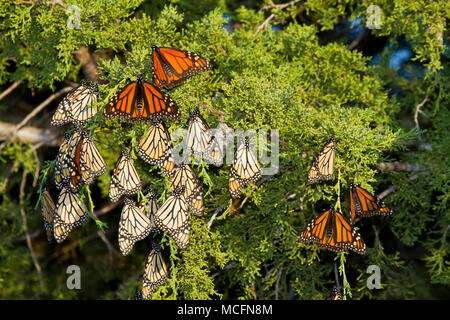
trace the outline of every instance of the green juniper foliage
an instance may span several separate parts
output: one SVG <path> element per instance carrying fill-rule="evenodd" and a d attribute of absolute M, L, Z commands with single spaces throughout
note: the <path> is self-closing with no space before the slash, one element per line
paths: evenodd
<path fill-rule="evenodd" d="M 1 123 L 18 123 L 39 104 L 54 92 L 91 76 L 80 56 L 80 48 L 86 48 L 95 62 L 99 79 L 99 113 L 86 125 L 108 166 L 107 173 L 81 189 L 81 197 L 91 217 L 61 244 L 47 244 L 40 211 L 40 194 L 46 185 L 56 201 L 58 194 L 53 182 L 57 147 L 11 138 L 0 150 L 1 189 L 0 214 L 0 298 L 13 299 L 133 299 L 136 289 L 142 285 L 141 277 L 150 248 L 149 238 L 138 242 L 126 258 L 118 251 L 117 232 L 122 204 L 94 217 L 95 210 L 111 206 L 108 195 L 111 174 L 122 147 L 129 151 L 143 183 L 157 191 L 160 205 L 171 194 L 170 184 L 158 168 L 143 161 L 137 156 L 137 145 L 149 124 L 126 124 L 120 120 L 104 121 L 102 111 L 116 91 L 141 74 L 146 81 L 152 82 L 151 43 L 194 51 L 212 62 L 214 69 L 194 75 L 180 86 L 167 92 L 181 109 L 181 121 L 166 121 L 170 133 L 187 126 L 189 110 L 197 106 L 211 128 L 224 123 L 232 129 L 278 129 L 280 135 L 279 172 L 257 185 L 251 184 L 245 187 L 239 200 L 231 201 L 228 189 L 229 163 L 218 168 L 206 165 L 193 165 L 205 193 L 205 214 L 199 217 L 191 214 L 191 239 L 186 250 L 180 251 L 171 236 L 160 233 L 149 237 L 159 239 L 169 268 L 168 279 L 155 292 L 153 299 L 323 299 L 329 296 L 335 281 L 335 264 L 345 299 L 375 299 L 448 298 L 450 278 L 448 232 L 450 221 L 448 206 L 450 177 L 448 157 L 450 150 L 449 122 L 450 86 L 448 34 L 449 6 L 448 1 L 339 1 L 308 0 L 291 2 L 253 1 L 169 1 L 4 1 L 0 1 L 0 81 L 3 91 L 19 80 L 21 85 L 0 101 Z M 350 217 L 349 179 L 376 195 L 388 189 L 384 201 L 395 211 L 392 218 L 363 218 L 355 225 L 368 247 L 366 256 L 351 252 L 338 254 L 298 241 L 299 235 L 313 217 L 335 204 L 341 213 Z M 335 30 L 338 25 L 359 17 L 363 24 L 368 20 L 367 7 L 374 4 L 381 8 L 381 27 L 370 31 L 370 39 L 384 39 L 387 44 L 379 54 L 379 64 L 371 64 L 372 55 L 350 47 L 346 34 Z M 328 182 L 307 183 L 307 173 L 315 156 L 332 134 L 336 137 L 337 147 L 334 179 Z M 403 41 L 409 42 L 414 57 L 402 68 L 414 76 L 404 77 L 399 70 L 390 68 L 390 57 Z M 61 95 L 26 124 L 47 129 Z M 72 264 L 80 265 L 82 275 L 82 290 L 68 290 L 66 268 Z M 381 271 L 381 289 L 370 290 L 366 284 L 369 265 L 378 265 Z M 32 245 L 33 257 L 26 240 L 27 234 Z M 64 129 L 71 132 L 74 126 L 68 124 Z"/>

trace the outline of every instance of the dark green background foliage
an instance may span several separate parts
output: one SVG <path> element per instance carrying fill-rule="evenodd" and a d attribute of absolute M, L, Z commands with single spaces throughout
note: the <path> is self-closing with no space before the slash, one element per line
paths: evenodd
<path fill-rule="evenodd" d="M 420 298 L 449 298 L 449 200 L 450 102 L 448 31 L 449 6 L 447 1 L 339 1 L 317 0 L 297 1 L 291 6 L 277 6 L 269 1 L 112 1 L 62 1 L 57 4 L 2 0 L 0 7 L 0 82 L 4 90 L 19 80 L 21 85 L 0 102 L 1 122 L 17 123 L 53 92 L 88 77 L 73 52 L 85 45 L 96 61 L 100 75 L 99 106 L 101 110 L 118 89 L 140 73 L 151 80 L 151 44 L 189 49 L 209 59 L 214 65 L 214 70 L 196 75 L 169 93 L 181 108 L 182 120 L 168 123 L 170 132 L 185 127 L 189 109 L 202 104 L 201 113 L 213 129 L 220 123 L 219 116 L 210 110 L 221 110 L 224 114 L 223 121 L 231 128 L 280 130 L 280 172 L 259 186 L 246 186 L 240 200 L 231 204 L 228 192 L 228 163 L 220 168 L 193 166 L 204 187 L 206 211 L 203 217 L 192 216 L 191 243 L 185 251 L 178 251 L 171 237 L 164 235 L 162 244 L 170 269 L 169 279 L 155 292 L 154 299 L 325 299 L 334 283 L 334 263 L 343 271 L 339 281 L 345 285 L 347 298 L 399 299 Z M 47 185 L 54 196 L 53 171 L 57 149 L 13 140 L 0 153 L 2 175 L 0 217 L 0 297 L 12 299 L 132 299 L 139 284 L 149 249 L 148 240 L 138 242 L 128 257 L 118 254 L 117 232 L 121 206 L 94 220 L 90 219 L 61 244 L 49 245 L 45 237 L 38 201 L 40 185 Z M 376 194 L 389 188 L 393 191 L 384 199 L 394 211 L 393 218 L 365 218 L 356 225 L 369 248 L 366 255 L 332 253 L 298 241 L 299 234 L 311 219 L 332 203 L 340 204 L 342 213 L 349 215 L 348 184 L 350 178 Z M 91 197 L 96 210 L 109 205 L 108 192 L 111 171 L 122 147 L 131 149 L 141 179 L 160 193 L 160 203 L 170 194 L 169 183 L 155 166 L 150 166 L 137 157 L 136 146 L 147 125 L 131 125 L 117 120 L 106 122 L 99 115 L 89 124 L 98 148 L 107 162 L 109 171 L 90 186 L 82 188 L 82 197 L 88 205 Z M 307 171 L 315 154 L 332 133 L 336 136 L 338 147 L 334 179 L 329 183 L 306 184 Z M 379 5 L 382 10 L 382 27 L 365 33 L 360 47 L 350 48 L 347 34 L 334 28 L 359 16 L 365 21 L 366 8 L 371 4 Z M 408 42 L 415 56 L 401 68 L 415 76 L 402 78 L 399 71 L 389 67 L 390 56 L 404 41 Z M 80 265 L 82 274 L 82 290 L 66 289 L 66 267 L 72 264 Z M 373 263 L 381 268 L 382 290 L 368 290 L 366 268 Z M 21 205 L 24 210 L 33 248 L 42 271 L 42 287 L 25 240 L 24 221 L 20 213 Z M 55 100 L 28 124 L 46 129 L 59 100 Z M 65 10 L 75 3 L 81 10 L 81 29 L 70 29 L 65 25 L 71 14 Z M 373 55 L 370 41 L 375 44 L 384 41 L 377 65 L 368 65 Z M 398 162 L 410 169 L 379 170 L 379 162 L 387 166 Z M 231 15 L 233 34 L 224 29 L 224 13 Z M 24 196 L 18 197 L 23 174 L 28 176 Z M 113 247 L 112 253 L 98 235 L 103 232 Z M 257 28 L 273 13 L 267 28 Z M 215 212 L 217 217 L 208 230 L 207 223 Z M 280 31 L 271 30 L 271 24 L 279 25 Z"/>

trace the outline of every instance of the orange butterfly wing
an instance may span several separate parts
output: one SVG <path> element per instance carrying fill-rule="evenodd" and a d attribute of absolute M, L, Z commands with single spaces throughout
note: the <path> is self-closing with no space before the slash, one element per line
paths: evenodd
<path fill-rule="evenodd" d="M 114 96 L 104 110 L 104 119 L 109 120 L 119 118 L 127 122 L 150 122 L 160 117 L 164 117 L 173 120 L 178 120 L 181 114 L 175 102 L 167 95 L 151 84 L 143 80 L 139 75 L 137 80 L 127 85 Z"/>
<path fill-rule="evenodd" d="M 350 194 L 351 216 L 353 221 L 356 217 L 356 215 L 360 215 L 364 217 L 368 217 L 379 214 L 382 215 L 392 215 L 392 210 L 386 206 L 383 202 L 372 195 L 366 190 L 362 188 L 351 183 L 350 186 Z"/>
<path fill-rule="evenodd" d="M 167 47 L 158 47 L 152 43 L 153 55 L 152 54 L 153 65 L 153 79 L 156 86 L 169 89 L 179 85 L 192 75 L 198 72 L 209 70 L 213 67 L 209 61 L 197 54 L 189 51 Z"/>
<path fill-rule="evenodd" d="M 334 211 L 334 232 L 336 241 L 336 245 L 342 248 L 353 250 L 357 253 L 361 254 L 365 254 L 366 250 L 366 246 L 361 237 L 359 233 L 353 228 L 349 222 L 343 215 L 338 212 Z"/>
<path fill-rule="evenodd" d="M 320 248 L 324 248 L 336 252 L 340 252 L 349 249 L 361 254 L 365 254 L 366 247 L 359 234 L 350 224 L 344 216 L 338 212 L 334 211 L 334 209 L 331 209 L 322 213 L 312 220 L 301 235 L 299 240 L 302 242 L 311 242 L 315 244 Z"/>

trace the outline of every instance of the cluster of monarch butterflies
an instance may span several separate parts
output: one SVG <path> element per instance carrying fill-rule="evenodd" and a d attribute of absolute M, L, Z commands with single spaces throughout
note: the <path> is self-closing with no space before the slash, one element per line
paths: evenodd
<path fill-rule="evenodd" d="M 392 215 L 392 210 L 385 205 L 383 201 L 369 193 L 369 192 L 351 181 L 350 184 L 350 194 L 351 222 L 342 214 L 334 209 L 334 206 L 312 219 L 300 236 L 299 240 L 302 242 L 312 242 L 320 248 L 324 248 L 336 252 L 340 252 L 347 249 L 352 250 L 359 254 L 365 254 L 366 250 L 366 246 L 359 232 L 353 227 L 357 216 L 368 217 L 376 215 L 387 216 Z M 332 179 L 334 169 L 336 146 L 335 138 L 332 136 L 322 149 L 314 160 L 312 165 L 308 173 L 308 182 L 312 184 L 318 181 L 326 181 Z"/>
<path fill-rule="evenodd" d="M 73 134 L 66 134 L 63 142 L 60 147 L 56 160 L 55 171 L 55 185 L 60 191 L 56 205 L 49 191 L 45 190 L 42 195 L 43 207 L 44 226 L 50 243 L 55 239 L 59 243 L 65 240 L 73 229 L 81 226 L 88 216 L 87 211 L 79 196 L 79 191 L 83 185 L 89 185 L 93 180 L 106 172 L 106 164 L 96 147 L 91 136 L 79 125 L 75 123 L 75 130 Z"/>
<path fill-rule="evenodd" d="M 190 236 L 190 221 L 189 210 L 200 216 L 204 210 L 204 204 L 202 187 L 190 165 L 183 163 L 179 166 L 175 165 L 172 156 L 171 139 L 163 119 L 176 120 L 180 119 L 181 114 L 177 104 L 161 89 L 171 89 L 181 84 L 193 74 L 211 69 L 211 63 L 193 52 L 167 47 L 158 47 L 152 44 L 153 76 L 153 84 L 146 81 L 138 74 L 136 81 L 129 83 L 119 90 L 103 111 L 103 118 L 107 120 L 119 118 L 126 122 L 149 122 L 150 125 L 138 144 L 138 154 L 146 162 L 157 165 L 170 181 L 173 192 L 159 209 L 156 192 L 149 188 L 143 200 L 137 204 L 132 198 L 141 189 L 142 185 L 130 155 L 126 150 L 122 151 L 113 171 L 110 184 L 109 197 L 113 203 L 124 197 L 124 203 L 119 224 L 118 238 L 120 251 L 125 255 L 131 251 L 135 243 L 147 237 L 149 233 L 161 230 L 170 234 L 180 249 L 187 248 Z M 51 124 L 58 127 L 73 122 L 76 131 L 71 135 L 67 134 L 56 159 L 55 184 L 61 190 L 56 206 L 48 190 L 42 192 L 42 210 L 45 228 L 50 242 L 54 237 L 58 243 L 63 241 L 75 227 L 79 227 L 87 218 L 87 212 L 78 194 L 80 188 L 106 172 L 106 164 L 87 132 L 83 129 L 83 125 L 97 114 L 98 89 L 96 84 L 88 84 L 84 82 L 75 88 L 62 100 L 53 116 Z M 206 162 L 221 167 L 223 155 L 217 140 L 211 133 L 207 124 L 197 109 L 190 114 L 187 151 L 194 156 L 204 158 Z M 152 241 L 143 281 L 142 298 L 149 299 L 155 290 L 167 277 L 167 269 L 158 244 Z"/>
<path fill-rule="evenodd" d="M 181 250 L 188 246 L 190 237 L 190 211 L 197 215 L 203 215 L 204 203 L 202 187 L 191 166 L 184 161 L 179 165 L 175 165 L 172 152 L 171 138 L 163 119 L 178 120 L 181 115 L 178 105 L 161 89 L 173 89 L 195 73 L 211 69 L 211 63 L 195 53 L 183 50 L 165 47 L 158 47 L 152 44 L 153 84 L 146 81 L 138 74 L 136 81 L 129 83 L 117 92 L 103 111 L 104 120 L 119 118 L 126 122 L 146 122 L 150 124 L 138 145 L 138 156 L 147 163 L 156 165 L 169 180 L 173 192 L 159 208 L 156 192 L 149 188 L 143 200 L 138 203 L 131 198 L 143 188 L 129 152 L 123 149 L 114 169 L 110 182 L 109 197 L 112 203 L 124 198 L 118 233 L 119 247 L 123 255 L 128 255 L 135 243 L 160 230 L 169 234 Z M 64 241 L 73 229 L 80 226 L 87 218 L 87 212 L 78 194 L 80 188 L 106 172 L 106 164 L 83 125 L 97 114 L 98 85 L 82 83 L 61 100 L 50 124 L 57 126 L 73 123 L 75 130 L 73 134 L 66 134 L 57 156 L 55 170 L 55 183 L 60 192 L 56 206 L 49 192 L 45 190 L 42 195 L 44 225 L 50 242 L 54 238 L 58 243 Z M 364 255 L 366 246 L 353 224 L 357 216 L 366 217 L 377 215 L 389 216 L 393 212 L 382 201 L 359 186 L 350 183 L 351 222 L 333 207 L 314 218 L 299 237 L 301 242 L 313 242 L 319 247 L 338 252 L 348 249 Z M 197 108 L 190 114 L 186 141 L 187 156 L 204 159 L 209 165 L 222 166 L 223 153 L 217 138 L 212 135 L 208 125 Z M 237 148 L 229 174 L 229 191 L 232 198 L 237 198 L 246 184 L 257 182 L 261 177 L 261 167 L 250 147 L 249 139 L 245 138 Z M 156 288 L 166 280 L 168 271 L 160 246 L 152 240 L 151 249 L 145 267 L 142 290 L 138 292 L 137 298 L 150 299 Z M 332 180 L 336 148 L 335 138 L 331 137 L 315 159 L 308 173 L 308 183 Z"/>

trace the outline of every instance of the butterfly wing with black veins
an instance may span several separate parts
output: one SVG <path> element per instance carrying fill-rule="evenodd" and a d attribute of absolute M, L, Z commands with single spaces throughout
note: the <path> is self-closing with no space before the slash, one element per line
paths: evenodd
<path fill-rule="evenodd" d="M 66 133 L 64 139 L 64 140 L 61 145 L 58 152 L 55 163 L 55 181 L 56 187 L 60 190 L 61 190 L 63 186 L 67 181 L 66 176 L 70 176 L 70 174 L 66 172 L 64 175 L 63 173 L 63 165 L 67 166 L 64 161 L 69 144 L 69 142 L 71 139 L 71 135 Z M 64 168 L 66 171 L 67 169 L 64 166 Z"/>
<path fill-rule="evenodd" d="M 178 120 L 181 115 L 180 111 L 175 102 L 166 94 L 154 85 L 144 80 L 138 74 L 136 81 L 128 83 L 126 86 L 119 90 L 104 109 L 103 116 L 105 120 L 109 120 L 119 118 L 127 122 L 151 122 L 158 118 L 164 117 L 173 120 Z"/>
<path fill-rule="evenodd" d="M 195 73 L 209 70 L 213 67 L 210 62 L 196 53 L 179 49 L 167 47 L 158 47 L 152 43 L 153 76 L 153 80 L 156 86 L 167 89 L 170 89 L 181 84 L 188 78 Z"/>
<path fill-rule="evenodd" d="M 324 181 L 331 180 L 333 175 L 335 158 L 336 144 L 334 136 L 332 136 L 328 142 L 324 146 L 314 161 L 308 173 L 308 182 L 312 184 L 318 181 L 323 180 Z"/>
<path fill-rule="evenodd" d="M 98 97 L 97 85 L 94 83 L 89 85 L 82 81 L 82 83 L 67 94 L 59 104 L 55 113 L 52 118 L 51 125 L 57 126 L 61 126 L 70 122 L 77 124 L 81 124 L 86 122 L 94 116 L 97 112 L 96 104 Z"/>
<path fill-rule="evenodd" d="M 172 156 L 172 148 L 170 136 L 166 126 L 162 120 L 156 120 L 149 126 L 145 135 L 141 139 L 138 145 L 138 154 L 143 160 L 151 164 L 156 164 L 167 177 L 169 177 L 173 174 L 173 170 L 175 166 Z"/>
<path fill-rule="evenodd" d="M 156 232 L 159 230 L 156 225 L 155 220 L 155 215 L 159 208 L 157 201 L 158 198 L 156 192 L 150 188 L 149 188 L 145 196 L 147 203 L 143 200 L 140 202 L 139 207 L 146 215 L 150 220 L 151 222 L 151 228 L 150 232 Z"/>
<path fill-rule="evenodd" d="M 54 239 L 53 230 L 53 223 L 55 211 L 56 207 L 52 197 L 48 191 L 44 190 L 42 194 L 42 213 L 43 217 L 44 225 L 49 243 L 52 243 Z"/>
<path fill-rule="evenodd" d="M 172 192 L 172 195 L 168 198 L 166 200 L 162 206 L 160 207 L 155 216 L 155 222 L 157 227 L 161 230 L 168 233 L 175 239 L 179 237 L 181 233 L 186 233 L 190 232 L 190 223 L 189 209 L 188 205 L 184 196 L 184 186 L 180 186 Z"/>
<path fill-rule="evenodd" d="M 376 215 L 387 216 L 392 215 L 392 210 L 386 206 L 383 202 L 374 196 L 365 189 L 357 185 L 354 185 L 351 181 L 350 186 L 350 198 L 351 216 L 352 220 L 355 220 L 356 216 L 369 217 Z"/>
<path fill-rule="evenodd" d="M 122 195 L 132 196 L 137 193 L 141 188 L 141 181 L 134 166 L 133 161 L 131 157 L 126 151 L 122 149 L 121 155 L 116 163 L 116 165 L 111 178 L 109 193 L 109 196 L 112 202 L 117 202 Z"/>
<path fill-rule="evenodd" d="M 187 145 L 186 147 L 188 155 L 194 155 L 195 157 L 204 158 L 208 149 L 212 136 L 211 131 L 208 125 L 200 113 L 197 106 L 190 115 L 189 119 L 189 123 L 186 140 L 187 140 Z"/>
<path fill-rule="evenodd" d="M 233 198 L 237 198 L 240 194 L 242 189 L 245 185 L 249 183 L 253 183 L 257 181 L 261 178 L 261 168 L 255 156 L 250 148 L 250 145 L 248 137 L 246 137 L 243 143 L 241 143 L 236 152 L 234 158 L 233 164 L 230 170 L 229 179 L 229 191 L 232 197 Z"/>
<path fill-rule="evenodd" d="M 160 246 L 153 241 L 152 242 L 152 248 L 147 259 L 144 272 L 143 281 L 142 294 L 142 298 L 147 300 L 151 298 L 157 287 L 161 285 L 167 279 L 168 273 L 168 269 L 165 261 L 162 254 Z"/>
<path fill-rule="evenodd" d="M 300 242 L 312 242 L 320 248 L 324 248 L 336 252 L 341 252 L 347 249 L 353 250 L 359 254 L 365 254 L 366 250 L 366 246 L 360 235 L 343 215 L 331 208 L 315 217 L 307 226 L 300 236 Z"/>
<path fill-rule="evenodd" d="M 123 255 L 127 255 L 131 250 L 136 242 L 141 240 L 148 236 L 150 232 L 151 226 L 151 221 L 140 208 L 136 205 L 135 201 L 125 197 L 124 202 L 124 206 L 121 215 L 119 225 L 119 246 L 121 251 Z"/>
<path fill-rule="evenodd" d="M 173 175 L 170 179 L 172 189 L 174 190 L 180 186 L 184 186 L 184 197 L 193 213 L 197 215 L 202 215 L 204 210 L 204 200 L 202 188 L 201 184 L 190 165 L 184 164 L 174 170 L 175 171 Z"/>
<path fill-rule="evenodd" d="M 87 135 L 84 138 L 81 148 L 81 152 L 80 161 L 82 170 L 88 171 L 90 175 L 94 178 L 96 178 L 104 174 L 106 171 L 107 166 L 105 161 L 99 152 L 95 145 L 91 136 Z"/>
<path fill-rule="evenodd" d="M 77 193 L 73 193 L 69 188 L 63 187 L 59 195 L 55 211 L 54 220 L 54 236 L 57 242 L 60 243 L 65 240 L 70 233 L 73 229 L 81 226 L 88 217 L 88 215 Z"/>
<path fill-rule="evenodd" d="M 215 136 L 214 138 L 214 135 L 211 139 L 208 149 L 206 152 L 205 160 L 207 164 L 212 164 L 218 167 L 222 166 L 223 162 L 223 153 Z"/>

